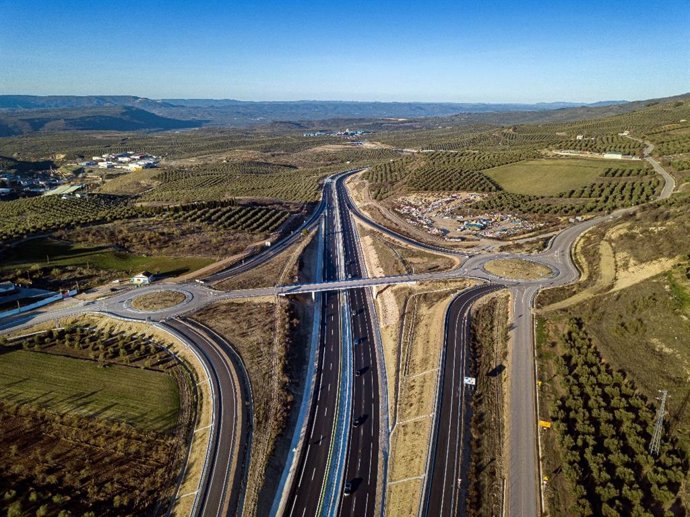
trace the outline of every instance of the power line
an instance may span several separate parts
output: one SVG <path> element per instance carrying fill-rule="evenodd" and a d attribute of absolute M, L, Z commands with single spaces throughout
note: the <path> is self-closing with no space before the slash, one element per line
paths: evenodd
<path fill-rule="evenodd" d="M 667 390 L 659 390 L 661 402 L 657 411 L 656 415 L 654 432 L 650 444 L 649 451 L 652 456 L 658 456 L 660 447 L 661 437 L 663 430 L 663 421 L 665 413 L 665 404 L 667 396 Z"/>

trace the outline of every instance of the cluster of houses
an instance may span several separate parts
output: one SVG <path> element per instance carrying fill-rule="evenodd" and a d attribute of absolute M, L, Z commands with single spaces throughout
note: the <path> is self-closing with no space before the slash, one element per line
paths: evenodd
<path fill-rule="evenodd" d="M 17 174 L 4 173 L 0 172 L 0 198 L 12 199 L 18 197 L 27 197 L 40 195 L 60 185 L 62 181 L 60 177 L 52 171 L 39 172 L 28 176 Z"/>
<path fill-rule="evenodd" d="M 350 138 L 353 137 L 357 137 L 371 133 L 371 131 L 359 130 L 357 129 L 355 130 L 346 129 L 342 131 L 321 130 L 304 132 L 302 136 L 309 137 L 334 136 Z"/>
<path fill-rule="evenodd" d="M 158 167 L 159 161 L 158 157 L 144 153 L 137 153 L 129 151 L 120 153 L 107 153 L 100 156 L 93 156 L 91 160 L 79 163 L 80 166 L 87 167 L 97 167 L 103 169 L 111 169 L 116 168 L 121 169 L 125 169 L 129 171 L 138 171 L 149 168 L 154 168 Z"/>

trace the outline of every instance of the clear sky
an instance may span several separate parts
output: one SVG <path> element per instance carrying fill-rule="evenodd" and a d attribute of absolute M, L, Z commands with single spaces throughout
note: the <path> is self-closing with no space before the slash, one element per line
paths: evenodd
<path fill-rule="evenodd" d="M 233 98 L 247 100 L 294 100 L 299 99 L 500 102 L 631 100 L 666 96 L 690 91 L 690 0 L 643 1 L 639 0 L 505 1 L 477 0 L 433 1 L 294 1 L 116 0 L 0 0 L 0 94 L 126 94 L 157 98 Z"/>

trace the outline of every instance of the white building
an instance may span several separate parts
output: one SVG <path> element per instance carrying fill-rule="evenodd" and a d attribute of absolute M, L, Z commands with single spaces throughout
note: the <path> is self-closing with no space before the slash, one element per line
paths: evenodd
<path fill-rule="evenodd" d="M 622 153 L 618 153 L 606 152 L 608 153 L 604 153 L 603 156 L 606 159 L 616 159 L 620 160 L 624 158 L 623 157 Z"/>
<path fill-rule="evenodd" d="M 153 281 L 154 275 L 147 271 L 138 274 L 132 277 L 130 281 L 136 285 L 148 285 Z"/>

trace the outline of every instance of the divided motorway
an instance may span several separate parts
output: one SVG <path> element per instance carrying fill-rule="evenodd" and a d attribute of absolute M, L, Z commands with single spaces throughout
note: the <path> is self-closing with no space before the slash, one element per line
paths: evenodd
<path fill-rule="evenodd" d="M 291 517 L 310 517 L 318 515 L 322 503 L 333 444 L 333 431 L 337 415 L 337 403 L 339 396 L 341 361 L 341 312 L 338 291 L 329 291 L 316 296 L 322 296 L 322 307 L 319 350 L 319 360 L 314 384 L 315 388 L 307 421 L 305 440 L 297 460 L 297 470 L 285 506 L 284 515 Z M 336 215 L 331 198 L 334 192 L 328 185 L 323 192 L 326 205 L 324 266 L 324 280 L 338 280 L 338 250 L 335 237 L 336 227 Z"/>
<path fill-rule="evenodd" d="M 379 375 L 376 357 L 376 344 L 369 305 L 367 300 L 365 288 L 350 289 L 347 295 L 351 317 L 351 333 L 353 340 L 353 381 L 351 425 L 344 480 L 349 484 L 350 492 L 342 497 L 339 516 L 363 517 L 373 516 L 376 511 L 378 481 L 380 430 Z M 362 268 L 357 250 L 354 229 L 351 221 L 345 188 L 342 177 L 335 181 L 342 228 L 346 278 L 362 278 Z"/>
<path fill-rule="evenodd" d="M 316 295 L 323 296 L 318 365 L 315 378 L 315 388 L 306 425 L 306 434 L 297 461 L 296 473 L 285 505 L 284 514 L 289 517 L 301 517 L 327 514 L 352 517 L 372 517 L 376 514 L 379 465 L 380 418 L 379 409 L 379 381 L 375 347 L 374 331 L 365 289 L 359 288 L 346 293 L 327 291 Z M 344 271 L 346 278 L 360 278 L 362 273 L 352 225 L 340 182 L 330 182 L 325 190 L 326 206 L 324 269 L 325 281 L 337 281 Z M 349 383 L 344 381 L 345 376 L 352 379 L 352 390 L 345 398 L 351 401 L 349 418 L 345 418 L 346 452 L 343 465 L 339 461 L 338 441 L 344 438 L 334 436 L 339 420 L 348 409 L 339 405 L 342 400 L 341 389 L 348 389 Z M 351 362 L 342 356 L 343 351 L 351 355 Z M 345 366 L 351 363 L 351 371 L 344 371 Z M 339 486 L 325 486 L 334 482 Z M 343 325 L 351 326 L 344 330 Z"/>

